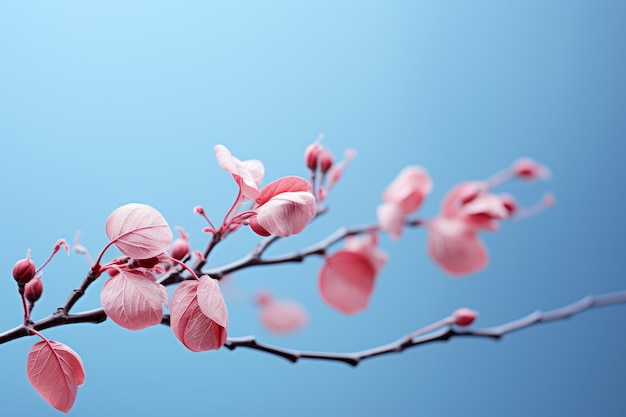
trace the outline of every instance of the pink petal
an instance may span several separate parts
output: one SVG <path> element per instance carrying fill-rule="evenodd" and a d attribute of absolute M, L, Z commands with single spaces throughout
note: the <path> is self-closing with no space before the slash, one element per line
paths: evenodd
<path fill-rule="evenodd" d="M 231 154 L 229 150 L 224 145 L 215 145 L 214 150 L 217 161 L 222 168 L 231 174 L 240 188 L 243 195 L 252 200 L 256 199 L 259 195 L 259 191 L 257 182 L 259 174 L 258 164 L 256 163 L 251 167 L 252 163 L 245 164 Z M 252 167 L 253 173 L 248 169 Z"/>
<path fill-rule="evenodd" d="M 226 340 L 227 334 L 227 329 L 212 320 L 202 312 L 198 299 L 198 290 L 199 282 L 195 280 L 190 281 L 188 280 L 181 283 L 176 289 L 171 300 L 170 317 L 170 325 L 176 337 L 189 349 L 195 352 L 210 350 L 216 350 L 222 347 Z"/>
<path fill-rule="evenodd" d="M 387 202 L 378 206 L 377 213 L 378 222 L 381 230 L 388 233 L 393 240 L 397 240 L 401 237 L 405 223 L 406 216 L 400 205 L 392 202 Z"/>
<path fill-rule="evenodd" d="M 376 270 L 367 258 L 359 253 L 344 250 L 327 257 L 319 275 L 318 287 L 323 300 L 331 306 L 346 314 L 354 314 L 367 308 L 371 294 L 374 288 L 374 283 L 376 276 Z"/>
<path fill-rule="evenodd" d="M 52 407 L 65 413 L 69 412 L 73 405 L 77 394 L 77 387 L 83 384 L 85 379 L 85 373 L 82 361 L 78 354 L 64 344 L 53 341 L 42 341 L 37 343 L 31 348 L 27 360 L 27 376 L 32 386 Z"/>
<path fill-rule="evenodd" d="M 312 187 L 309 181 L 303 178 L 295 176 L 287 176 L 278 179 L 267 185 L 260 191 L 260 194 L 256 201 L 258 205 L 262 205 L 277 195 L 282 193 L 289 192 L 310 191 Z"/>
<path fill-rule="evenodd" d="M 292 301 L 282 300 L 274 300 L 261 305 L 259 312 L 259 318 L 264 327 L 273 332 L 278 333 L 287 333 L 295 331 L 307 324 L 308 320 L 308 316 L 305 310 L 298 304 Z"/>
<path fill-rule="evenodd" d="M 383 201 L 397 204 L 406 216 L 418 210 L 427 194 L 432 190 L 432 182 L 426 170 L 418 166 L 409 166 L 404 168 L 389 186 L 385 190 L 383 194 Z"/>
<path fill-rule="evenodd" d="M 165 287 L 157 283 L 154 275 L 134 270 L 120 270 L 118 274 L 108 279 L 101 291 L 101 300 L 103 308 L 108 317 L 120 326 L 130 330 L 138 330 L 161 323 L 163 304 L 167 305 L 168 297 Z"/>
<path fill-rule="evenodd" d="M 436 261 L 445 271 L 452 275 L 465 275 L 478 271 L 486 266 L 488 258 L 486 249 L 478 237 L 474 229 L 465 222 L 459 219 L 451 219 L 443 217 L 439 217 L 429 222 L 428 227 L 427 249 L 432 259 Z"/>
<path fill-rule="evenodd" d="M 285 192 L 275 196 L 257 209 L 256 223 L 271 234 L 284 237 L 302 232 L 308 223 L 315 217 L 317 210 L 315 197 L 309 192 Z"/>
<path fill-rule="evenodd" d="M 172 242 L 173 234 L 168 224 L 160 212 L 148 205 L 135 203 L 130 203 L 118 208 L 111 213 L 106 222 L 106 234 L 124 255 L 137 259 L 152 258 L 166 251 Z"/>

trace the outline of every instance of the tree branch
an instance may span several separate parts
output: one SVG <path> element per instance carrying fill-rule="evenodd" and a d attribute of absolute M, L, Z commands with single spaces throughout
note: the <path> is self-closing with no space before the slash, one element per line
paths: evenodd
<path fill-rule="evenodd" d="M 348 353 L 340 353 L 301 351 L 274 346 L 258 342 L 254 336 L 248 336 L 228 339 L 224 346 L 231 350 L 242 347 L 258 350 L 284 358 L 294 363 L 302 359 L 307 359 L 342 362 L 346 363 L 352 366 L 357 366 L 362 360 L 391 353 L 398 353 L 410 348 L 438 341 L 447 341 L 456 337 L 473 337 L 494 339 L 498 340 L 506 334 L 529 327 L 536 324 L 565 319 L 575 314 L 591 308 L 621 303 L 626 303 L 626 291 L 619 291 L 595 296 L 590 295 L 566 306 L 545 312 L 537 311 L 519 319 L 493 327 L 460 330 L 452 326 L 446 326 L 430 333 L 416 338 L 405 336 L 395 341 L 385 345 L 360 351 Z"/>

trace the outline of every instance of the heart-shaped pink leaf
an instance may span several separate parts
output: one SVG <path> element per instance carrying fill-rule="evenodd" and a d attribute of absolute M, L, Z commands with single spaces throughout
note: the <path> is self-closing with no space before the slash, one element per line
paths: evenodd
<path fill-rule="evenodd" d="M 55 341 L 42 341 L 37 343 L 31 348 L 27 360 L 27 376 L 32 386 L 52 407 L 65 413 L 69 412 L 73 405 L 77 394 L 77 387 L 84 383 L 85 375 L 83 364 L 79 355 L 66 345 Z"/>
<path fill-rule="evenodd" d="M 309 192 L 284 192 L 275 196 L 257 209 L 257 214 L 256 221 L 263 230 L 275 235 L 285 237 L 302 232 L 311 220 L 315 217 L 317 210 L 315 197 Z"/>
<path fill-rule="evenodd" d="M 370 296 L 374 288 L 374 283 L 376 276 L 376 270 L 368 258 L 361 253 L 343 250 L 326 258 L 325 262 L 320 272 L 318 286 L 322 299 L 331 306 L 346 314 L 353 314 L 364 310 L 368 305 Z"/>
<path fill-rule="evenodd" d="M 218 307 L 214 312 L 212 307 L 220 304 L 218 300 L 207 300 L 209 284 L 205 283 L 207 288 L 203 288 L 199 304 L 199 280 L 189 280 L 181 283 L 176 289 L 171 300 L 170 315 L 170 325 L 176 337 L 189 349 L 195 352 L 210 350 L 216 350 L 222 347 L 226 340 L 228 328 L 222 325 L 228 321 L 225 307 Z M 208 298 L 214 297 L 221 298 L 221 293 L 214 295 Z M 206 315 L 203 309 L 210 313 L 210 316 Z M 214 319 L 220 320 L 223 324 L 217 323 Z"/>
<path fill-rule="evenodd" d="M 111 213 L 106 222 L 106 234 L 124 255 L 137 259 L 152 258 L 166 251 L 172 243 L 173 235 L 169 225 L 159 211 L 148 205 L 136 203 L 130 203 L 118 208 Z"/>
<path fill-rule="evenodd" d="M 217 280 L 213 279 L 206 275 L 204 275 L 198 280 L 197 296 L 199 306 L 204 315 L 205 315 L 220 326 L 226 328 L 228 327 L 228 312 Z"/>
<path fill-rule="evenodd" d="M 163 304 L 167 305 L 168 297 L 165 287 L 157 282 L 152 274 L 134 270 L 120 270 L 118 274 L 108 280 L 103 287 L 101 293 L 101 300 L 103 308 L 108 317 L 121 326 L 130 330 L 137 330 L 159 324 L 162 319 Z"/>

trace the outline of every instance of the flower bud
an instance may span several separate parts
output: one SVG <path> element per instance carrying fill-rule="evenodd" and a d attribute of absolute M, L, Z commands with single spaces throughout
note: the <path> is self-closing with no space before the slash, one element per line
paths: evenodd
<path fill-rule="evenodd" d="M 175 240 L 172 246 L 171 251 L 171 257 L 177 260 L 181 260 L 189 253 L 190 249 L 187 233 L 180 227 L 176 227 L 181 235 L 181 237 Z"/>
<path fill-rule="evenodd" d="M 470 309 L 466 308 L 462 308 L 455 311 L 452 315 L 454 319 L 457 326 L 464 327 L 468 326 L 472 324 L 476 318 L 478 314 L 474 311 Z"/>
<path fill-rule="evenodd" d="M 187 239 L 181 238 L 177 238 L 174 242 L 172 246 L 171 253 L 172 258 L 177 260 L 181 260 L 188 254 L 190 249 L 189 244 Z"/>
<path fill-rule="evenodd" d="M 35 264 L 30 258 L 30 250 L 27 251 L 27 257 L 18 261 L 15 265 L 13 269 L 13 276 L 19 285 L 25 285 L 34 278 L 36 271 Z"/>
<path fill-rule="evenodd" d="M 318 166 L 318 158 L 320 147 L 315 143 L 307 146 L 305 153 L 305 163 L 308 169 L 312 171 L 316 170 Z"/>
<path fill-rule="evenodd" d="M 320 148 L 318 156 L 319 159 L 320 169 L 323 174 L 326 174 L 334 164 L 334 160 L 332 154 L 327 150 L 323 148 Z"/>
<path fill-rule="evenodd" d="M 25 297 L 31 304 L 36 302 L 41 296 L 43 291 L 43 283 L 41 277 L 37 276 L 28 283 L 26 284 L 25 289 Z"/>

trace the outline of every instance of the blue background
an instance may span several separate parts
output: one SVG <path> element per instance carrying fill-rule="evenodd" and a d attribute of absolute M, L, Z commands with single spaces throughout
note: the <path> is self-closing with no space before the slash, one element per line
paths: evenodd
<path fill-rule="evenodd" d="M 353 351 L 388 343 L 465 305 L 480 312 L 476 326 L 496 325 L 540 309 L 556 308 L 588 295 L 626 288 L 623 272 L 626 105 L 626 3 L 620 0 L 514 1 L 176 2 L 109 1 L 3 2 L 0 6 L 0 173 L 2 194 L 0 260 L 0 327 L 4 330 L 19 324 L 22 312 L 10 269 L 29 249 L 39 265 L 59 237 L 71 241 L 78 228 L 93 256 L 107 243 L 103 222 L 116 207 L 135 200 L 159 208 L 172 226 L 184 226 L 195 248 L 204 248 L 203 223 L 191 210 L 200 203 L 217 223 L 237 194 L 233 180 L 216 164 L 212 146 L 221 142 L 241 159 L 260 158 L 266 165 L 265 183 L 284 175 L 308 175 L 303 165 L 303 149 L 321 132 L 338 159 L 347 147 L 359 153 L 330 199 L 330 212 L 301 235 L 277 244 L 272 253 L 281 253 L 313 243 L 341 225 L 371 223 L 383 189 L 405 165 L 418 164 L 428 168 L 436 186 L 418 216 L 433 217 L 445 192 L 460 180 L 485 178 L 521 156 L 531 156 L 552 168 L 553 181 L 505 186 L 523 204 L 531 204 L 552 189 L 558 202 L 550 211 L 522 222 L 503 224 L 501 231 L 483 236 L 491 254 L 488 269 L 464 279 L 449 278 L 426 256 L 424 230 L 408 230 L 400 242 L 380 239 L 391 260 L 379 276 L 369 310 L 355 316 L 344 316 L 325 305 L 317 295 L 316 276 L 322 259 L 307 259 L 304 264 L 250 269 L 237 274 L 226 289 L 232 336 L 252 334 L 269 343 L 306 350 Z M 625 305 L 594 309 L 562 322 L 540 325 L 507 336 L 502 340 L 456 339 L 366 361 L 354 369 L 343 364 L 305 361 L 295 365 L 260 352 L 245 350 L 189 353 L 163 325 L 133 333 L 109 322 L 53 328 L 44 334 L 70 346 L 84 358 L 87 379 L 70 414 L 89 417 L 118 415 L 309 416 L 330 415 L 625 416 L 626 360 Z M 34 338 L 24 338 L 1 346 L 0 405 L 4 415 L 58 416 L 31 388 L 25 374 L 25 358 Z M 269 287 L 279 297 L 297 299 L 308 309 L 311 320 L 307 329 L 284 338 L 270 335 L 258 324 L 255 307 L 241 299 Z M 80 283 L 89 266 L 85 258 L 74 254 L 55 258 L 44 273 L 45 293 L 33 316 L 47 316 Z M 245 229 L 218 246 L 209 262 L 214 266 L 242 257 L 257 238 Z M 75 312 L 99 307 L 99 281 L 77 305 Z"/>

